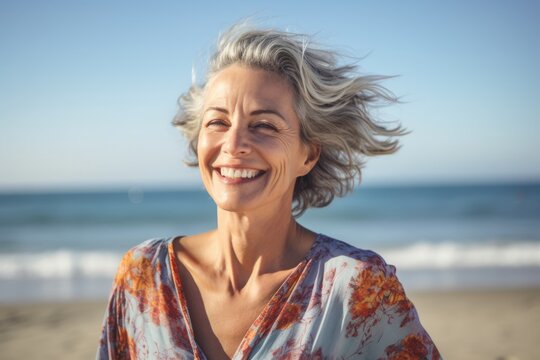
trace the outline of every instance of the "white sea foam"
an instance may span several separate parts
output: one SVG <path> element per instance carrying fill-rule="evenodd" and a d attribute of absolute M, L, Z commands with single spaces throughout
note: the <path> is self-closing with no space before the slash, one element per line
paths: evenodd
<path fill-rule="evenodd" d="M 395 265 L 402 269 L 421 269 L 468 268 L 503 267 L 540 267 L 540 243 L 526 242 L 521 243 L 503 244 L 472 244 L 442 243 L 438 244 L 428 243 L 417 243 L 406 247 L 383 249 L 380 252 L 387 262 Z"/>
<path fill-rule="evenodd" d="M 0 279 L 35 278 L 51 279 L 56 278 L 61 279 L 79 277 L 97 278 L 102 277 L 112 277 L 117 270 L 121 257 L 121 253 L 109 252 L 87 251 L 76 251 L 60 250 L 34 253 L 0 254 Z"/>
<path fill-rule="evenodd" d="M 506 267 L 540 267 L 540 243 L 524 242 L 509 244 L 461 244 L 448 242 L 439 244 L 427 243 L 417 243 L 407 246 L 382 249 L 374 249 L 383 256 L 388 263 L 395 265 L 401 270 L 410 269 L 448 269 L 471 268 Z M 0 279 L 59 279 L 82 278 L 112 278 L 117 270 L 122 254 L 117 252 L 79 251 L 60 250 L 35 253 L 22 253 L 0 254 Z"/>

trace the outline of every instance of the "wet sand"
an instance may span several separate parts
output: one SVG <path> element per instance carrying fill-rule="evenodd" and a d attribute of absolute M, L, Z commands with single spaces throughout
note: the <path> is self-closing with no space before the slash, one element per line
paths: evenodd
<path fill-rule="evenodd" d="M 408 294 L 416 306 L 423 324 L 430 334 L 445 359 L 485 359 L 510 360 L 537 359 L 540 328 L 540 288 L 531 289 L 434 292 L 420 292 Z M 0 359 L 94 359 L 106 302 L 102 301 L 82 301 L 78 302 L 0 304 Z"/>

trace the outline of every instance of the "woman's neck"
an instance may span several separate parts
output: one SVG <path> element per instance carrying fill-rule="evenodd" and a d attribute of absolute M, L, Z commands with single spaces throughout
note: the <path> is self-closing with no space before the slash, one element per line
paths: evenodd
<path fill-rule="evenodd" d="M 239 292 L 247 285 L 265 274 L 291 269 L 297 265 L 311 246 L 313 234 L 296 223 L 290 211 L 277 211 L 269 212 L 257 211 L 241 214 L 218 209 L 218 225 L 213 242 L 213 250 L 214 267 L 216 272 L 228 278 L 231 292 Z"/>

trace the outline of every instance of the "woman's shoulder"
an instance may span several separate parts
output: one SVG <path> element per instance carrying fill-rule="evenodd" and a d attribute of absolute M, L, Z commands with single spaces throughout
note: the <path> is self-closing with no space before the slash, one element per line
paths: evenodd
<path fill-rule="evenodd" d="M 122 282 L 134 277 L 140 276 L 146 273 L 153 273 L 157 268 L 162 266 L 167 263 L 169 245 L 173 240 L 175 238 L 152 238 L 130 248 L 123 256 L 121 261 L 115 278 L 115 282 Z"/>
<path fill-rule="evenodd" d="M 394 291 L 403 291 L 400 283 L 396 275 L 396 270 L 394 266 L 387 263 L 382 256 L 373 251 L 359 248 L 345 242 L 323 235 L 319 241 L 318 251 L 315 253 L 317 271 L 323 274 L 324 282 L 331 282 L 333 287 L 341 289 L 344 294 L 350 294 L 351 290 L 359 286 L 371 288 L 382 288 L 391 285 Z"/>
<path fill-rule="evenodd" d="M 387 264 L 383 257 L 374 251 L 356 247 L 346 242 L 333 238 L 329 236 L 320 234 L 318 250 L 315 255 L 318 261 L 322 262 L 328 267 L 350 268 L 358 270 L 365 270 L 365 269 L 385 271 L 395 271 L 394 266 Z"/>
<path fill-rule="evenodd" d="M 330 305 L 337 303 L 340 311 L 345 308 L 342 331 L 346 338 L 354 339 L 354 348 L 363 343 L 365 353 L 370 358 L 397 358 L 401 356 L 417 358 L 439 359 L 440 355 L 432 340 L 423 328 L 413 304 L 407 297 L 402 285 L 396 276 L 395 267 L 389 264 L 378 254 L 369 250 L 360 249 L 345 242 L 325 236 L 321 240 L 318 255 L 319 270 L 323 270 L 322 283 L 323 294 L 329 293 L 328 299 L 322 302 Z M 333 291 L 323 291 L 329 288 Z"/>
<path fill-rule="evenodd" d="M 144 241 L 130 248 L 123 256 L 122 262 L 128 261 L 127 262 L 136 260 L 141 258 L 152 259 L 166 255 L 168 251 L 168 247 L 171 242 L 174 238 L 168 238 L 152 238 Z"/>

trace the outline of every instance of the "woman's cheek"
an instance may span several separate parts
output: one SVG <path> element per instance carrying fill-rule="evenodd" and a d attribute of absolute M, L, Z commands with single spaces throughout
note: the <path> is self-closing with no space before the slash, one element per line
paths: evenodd
<path fill-rule="evenodd" d="M 212 141 L 212 137 L 211 134 L 207 134 L 205 131 L 205 133 L 201 133 L 199 136 L 198 143 L 198 153 L 201 154 L 201 153 L 206 155 L 211 149 L 211 145 L 216 141 Z"/>

